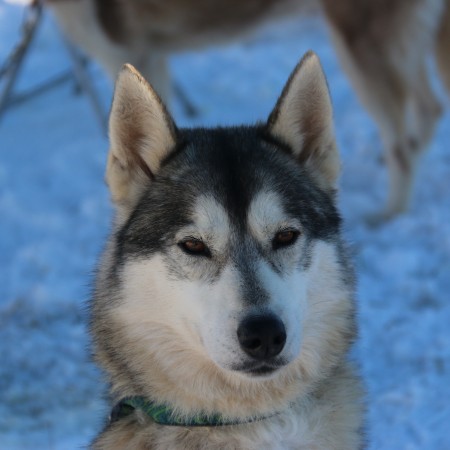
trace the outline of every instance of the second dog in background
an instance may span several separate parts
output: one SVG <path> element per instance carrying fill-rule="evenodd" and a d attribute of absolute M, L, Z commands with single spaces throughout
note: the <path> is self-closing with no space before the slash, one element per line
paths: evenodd
<path fill-rule="evenodd" d="M 388 219 L 405 210 L 409 204 L 418 156 L 426 147 L 433 133 L 441 108 L 431 88 L 426 63 L 430 55 L 435 55 L 444 82 L 450 92 L 450 0 L 260 0 L 248 1 L 224 0 L 216 1 L 194 0 L 130 0 L 121 2 L 102 0 L 47 0 L 69 37 L 103 65 L 114 79 L 124 62 L 132 63 L 151 82 L 163 99 L 168 100 L 170 80 L 167 70 L 167 58 L 170 53 L 234 38 L 264 22 L 272 21 L 296 11 L 308 10 L 315 7 L 321 10 L 331 30 L 335 47 L 342 63 L 361 99 L 376 120 L 384 142 L 389 178 L 389 193 L 386 207 L 376 216 L 375 221 Z"/>

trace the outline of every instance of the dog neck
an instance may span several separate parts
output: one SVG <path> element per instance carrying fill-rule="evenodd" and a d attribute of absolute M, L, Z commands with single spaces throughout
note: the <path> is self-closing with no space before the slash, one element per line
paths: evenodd
<path fill-rule="evenodd" d="M 109 423 L 111 424 L 134 413 L 139 411 L 159 425 L 189 427 L 211 427 L 226 426 L 244 424 L 260 421 L 272 417 L 278 413 L 263 416 L 249 417 L 245 419 L 234 420 L 229 418 L 224 417 L 218 413 L 212 414 L 205 414 L 199 413 L 193 416 L 187 416 L 179 414 L 174 409 L 167 405 L 163 404 L 159 404 L 140 396 L 135 396 L 124 398 L 117 403 L 112 410 L 109 419 Z"/>

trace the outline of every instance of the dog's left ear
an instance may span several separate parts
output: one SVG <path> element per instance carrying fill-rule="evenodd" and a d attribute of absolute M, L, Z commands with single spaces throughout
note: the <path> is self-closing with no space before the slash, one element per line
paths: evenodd
<path fill-rule="evenodd" d="M 267 126 L 270 134 L 283 143 L 287 145 L 297 159 L 311 174 L 321 187 L 329 191 L 335 188 L 340 169 L 339 157 L 334 135 L 331 101 L 325 76 L 318 57 L 312 52 L 308 52 L 299 63 L 291 75 L 274 109 L 269 117 Z"/>
<path fill-rule="evenodd" d="M 116 82 L 114 95 L 109 122 L 110 149 L 108 159 L 106 174 L 106 179 L 113 200 L 119 208 L 129 210 L 136 202 L 144 190 L 152 181 L 159 170 L 161 163 L 176 146 L 177 136 L 176 126 L 164 105 L 154 90 L 132 65 L 125 64 L 119 74 Z"/>

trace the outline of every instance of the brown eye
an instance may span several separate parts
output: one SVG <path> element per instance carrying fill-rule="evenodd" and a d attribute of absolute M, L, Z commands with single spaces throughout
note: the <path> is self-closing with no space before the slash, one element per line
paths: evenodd
<path fill-rule="evenodd" d="M 210 257 L 211 256 L 209 248 L 200 240 L 192 238 L 179 242 L 178 246 L 186 253 L 193 255 L 204 256 Z"/>
<path fill-rule="evenodd" d="M 295 243 L 300 233 L 296 230 L 283 230 L 279 232 L 274 236 L 272 243 L 275 250 L 281 247 L 283 247 L 291 245 Z"/>

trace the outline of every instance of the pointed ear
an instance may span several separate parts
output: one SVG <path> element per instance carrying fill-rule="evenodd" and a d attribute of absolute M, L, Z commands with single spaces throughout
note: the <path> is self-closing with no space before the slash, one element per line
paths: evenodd
<path fill-rule="evenodd" d="M 287 145 L 298 160 L 311 174 L 318 183 L 325 189 L 334 189 L 336 184 L 340 168 L 339 157 L 334 136 L 332 116 L 332 108 L 326 79 L 317 55 L 312 52 L 308 52 L 299 63 L 291 75 L 274 109 L 270 115 L 267 124 L 269 133 L 274 137 Z"/>
<path fill-rule="evenodd" d="M 176 144 L 176 127 L 168 112 L 156 93 L 132 65 L 124 65 L 117 78 L 109 122 L 110 149 L 107 162 L 106 181 L 109 186 L 113 201 L 119 206 L 130 207 L 137 201 L 144 188 L 150 183 L 159 169 L 162 161 L 174 148 Z"/>

